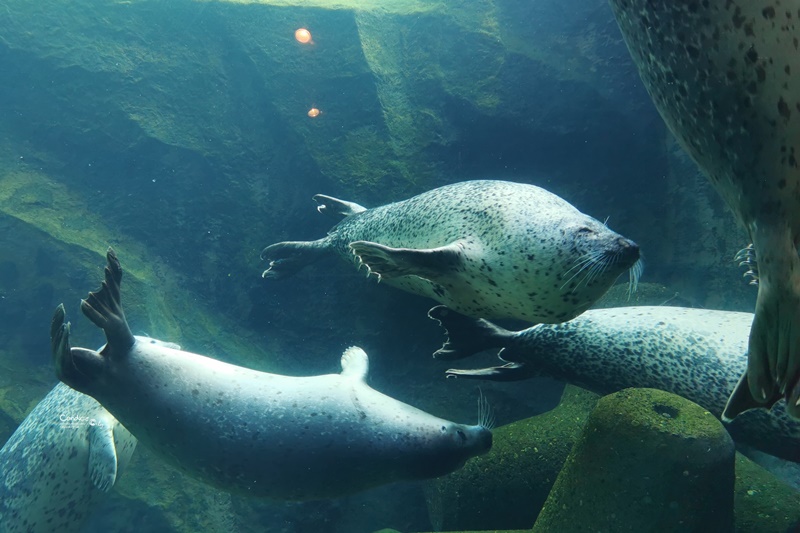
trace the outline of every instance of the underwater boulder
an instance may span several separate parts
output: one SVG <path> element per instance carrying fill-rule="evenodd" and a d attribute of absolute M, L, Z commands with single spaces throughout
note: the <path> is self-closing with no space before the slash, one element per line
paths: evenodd
<path fill-rule="evenodd" d="M 599 401 L 561 471 L 532 531 L 734 531 L 734 470 L 735 448 L 732 440 L 720 422 L 705 409 L 676 395 L 653 389 L 627 389 L 604 397 Z"/>
<path fill-rule="evenodd" d="M 469 461 L 461 470 L 432 482 L 427 488 L 427 501 L 431 523 L 436 530 L 446 531 L 461 530 L 526 529 L 532 526 L 563 464 L 579 435 L 589 413 L 597 401 L 598 395 L 567 384 L 558 406 L 551 411 L 497 428 L 493 432 L 493 447 L 492 452 Z"/>
<path fill-rule="evenodd" d="M 780 533 L 800 531 L 800 492 L 742 454 L 736 454 L 736 483 L 734 499 L 735 513 L 735 532 L 740 533 Z"/>

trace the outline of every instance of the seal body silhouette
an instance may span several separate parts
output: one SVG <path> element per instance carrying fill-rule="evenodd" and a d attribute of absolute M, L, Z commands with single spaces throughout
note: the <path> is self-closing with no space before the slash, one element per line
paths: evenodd
<path fill-rule="evenodd" d="M 348 348 L 341 357 L 342 373 L 300 378 L 255 371 L 192 353 L 138 342 L 130 333 L 120 302 L 121 266 L 110 248 L 103 286 L 82 302 L 83 313 L 106 332 L 107 344 L 101 352 L 71 347 L 63 306 L 58 307 L 50 330 L 58 377 L 68 385 L 97 399 L 143 443 L 190 475 L 225 490 L 278 499 L 299 500 L 335 497 L 393 481 L 438 477 L 462 466 L 467 459 L 491 449 L 491 431 L 482 425 L 468 426 L 441 419 L 377 392 L 367 385 L 368 357 L 359 347 Z"/>
<path fill-rule="evenodd" d="M 371 209 L 323 195 L 314 196 L 321 212 L 344 217 L 323 239 L 307 242 L 282 242 L 266 247 L 260 256 L 270 264 L 262 277 L 279 278 L 290 275 L 323 256 L 334 253 L 375 275 L 386 283 L 407 291 L 431 298 L 469 316 L 491 318 L 515 318 L 534 323 L 553 323 L 566 321 L 581 313 L 602 296 L 620 275 L 638 262 L 639 247 L 550 192 L 532 185 L 492 180 L 479 180 L 458 183 L 438 188 L 406 200 Z"/>
<path fill-rule="evenodd" d="M 590 310 L 569 322 L 555 325 L 539 325 L 517 332 L 509 331 L 485 320 L 474 320 L 437 305 L 429 314 L 447 330 L 448 340 L 436 355 L 441 358 L 457 359 L 485 349 L 500 348 L 499 357 L 505 364 L 495 367 L 469 370 L 453 369 L 446 371 L 449 376 L 500 381 L 525 379 L 536 376 L 549 376 L 604 394 L 632 387 L 654 388 L 677 394 L 700 405 L 717 417 L 724 419 L 729 395 L 747 366 L 746 350 L 753 314 L 747 313 L 663 306 L 636 306 Z M 779 402 L 769 411 L 755 409 L 743 413 L 726 426 L 736 442 L 796 462 L 800 462 L 800 423 L 789 416 L 784 402 Z"/>

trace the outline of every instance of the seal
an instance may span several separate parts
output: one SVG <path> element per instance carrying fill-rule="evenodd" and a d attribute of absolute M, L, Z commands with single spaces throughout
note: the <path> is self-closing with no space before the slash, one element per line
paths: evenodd
<path fill-rule="evenodd" d="M 580 314 L 606 292 L 621 273 L 640 263 L 638 246 L 577 209 L 556 195 L 536 186 L 502 181 L 482 180 L 457 183 L 435 189 L 403 201 L 371 209 L 323 195 L 314 196 L 321 212 L 345 217 L 322 239 L 309 242 L 282 242 L 266 247 L 260 256 L 270 264 L 261 276 L 268 278 L 284 278 L 331 252 L 336 253 L 359 267 L 366 265 L 368 274 L 406 291 L 431 298 L 468 316 L 490 318 L 515 318 L 534 323 L 554 323 L 566 321 Z M 638 280 L 639 267 L 631 270 Z"/>
<path fill-rule="evenodd" d="M 798 0 L 709 0 L 701 2 L 654 2 L 646 0 L 610 0 L 622 33 L 648 91 L 670 130 L 706 174 L 748 233 L 758 261 L 760 281 L 749 345 L 747 374 L 736 389 L 747 389 L 755 401 L 767 408 L 786 396 L 789 414 L 800 419 L 800 260 L 797 249 L 800 238 L 800 58 L 798 51 L 800 7 Z"/>
<path fill-rule="evenodd" d="M 136 439 L 94 399 L 79 393 L 59 383 L 30 413 L 0 451 L 0 523 L 4 532 L 27 532 L 78 531 L 88 517 L 92 507 L 114 483 L 119 473 L 128 462 L 136 446 Z"/>
<path fill-rule="evenodd" d="M 117 420 L 94 399 L 59 383 L 40 401 L 22 422 L 0 451 L 0 524 L 4 533 L 49 533 L 55 531 L 68 533 L 80 531 L 91 511 L 123 471 L 135 449 L 137 441 Z M 179 348 L 177 344 L 137 336 L 137 341 L 166 347 Z"/>
<path fill-rule="evenodd" d="M 186 473 L 223 490 L 284 500 L 304 500 L 335 497 L 394 481 L 432 478 L 459 469 L 469 458 L 489 451 L 492 441 L 491 430 L 482 424 L 467 426 L 438 418 L 378 392 L 367 385 L 368 357 L 359 347 L 348 348 L 341 357 L 342 373 L 307 377 L 284 376 L 251 370 L 192 353 L 140 342 L 131 335 L 120 301 L 121 267 L 112 248 L 108 250 L 104 281 L 99 291 L 90 293 L 81 306 L 83 313 L 106 333 L 107 344 L 101 352 L 69 347 L 70 325 L 66 323 L 63 305 L 57 308 L 50 330 L 57 376 L 71 387 L 95 398 L 149 448 Z"/>
<path fill-rule="evenodd" d="M 753 314 L 747 313 L 664 306 L 637 306 L 589 310 L 570 322 L 554 325 L 541 324 L 516 332 L 506 330 L 488 321 L 471 319 L 438 305 L 428 313 L 447 330 L 448 339 L 434 356 L 446 359 L 458 359 L 483 350 L 500 347 L 499 357 L 506 364 L 496 367 L 471 370 L 449 369 L 447 376 L 504 381 L 519 380 L 537 376 L 547 376 L 583 387 L 603 395 L 631 387 L 659 389 L 679 395 L 700 405 L 718 418 L 722 418 L 729 394 L 747 365 L 747 345 Z M 784 403 L 779 403 L 770 411 L 759 409 L 744 413 L 726 426 L 736 442 L 794 462 L 800 462 L 800 424 L 788 415 Z"/>

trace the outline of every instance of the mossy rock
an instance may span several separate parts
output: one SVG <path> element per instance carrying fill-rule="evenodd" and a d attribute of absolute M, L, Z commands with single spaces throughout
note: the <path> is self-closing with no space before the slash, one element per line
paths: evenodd
<path fill-rule="evenodd" d="M 735 447 L 731 438 L 721 423 L 710 413 L 694 403 L 673 394 L 653 389 L 627 389 L 601 398 L 568 458 L 533 529 L 537 532 L 562 531 L 732 531 L 734 522 L 733 504 Z"/>
<path fill-rule="evenodd" d="M 736 463 L 735 512 L 736 533 L 783 533 L 793 531 L 800 531 L 800 491 L 794 489 L 757 464 L 741 454 L 737 454 Z"/>
<path fill-rule="evenodd" d="M 428 490 L 428 506 L 432 524 L 439 530 L 486 530 L 499 528 L 518 529 L 532 526 L 563 464 L 579 434 L 590 411 L 597 401 L 597 395 L 573 386 L 567 386 L 559 405 L 551 411 L 495 429 L 493 447 L 490 453 L 471 460 L 461 470 L 432 482 Z"/>

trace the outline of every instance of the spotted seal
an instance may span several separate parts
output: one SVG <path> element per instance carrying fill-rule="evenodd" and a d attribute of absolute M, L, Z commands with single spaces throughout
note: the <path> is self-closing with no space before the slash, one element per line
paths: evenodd
<path fill-rule="evenodd" d="M 785 395 L 790 415 L 800 419 L 800 260 L 797 247 L 800 240 L 800 54 L 800 0 L 718 0 L 671 2 L 655 2 L 644 0 L 609 0 L 645 86 L 671 131 L 707 175 L 749 234 L 760 266 L 760 282 L 749 344 L 749 358 L 746 376 L 736 389 L 747 389 L 755 401 L 768 407 Z"/>
<path fill-rule="evenodd" d="M 472 319 L 437 305 L 428 314 L 445 328 L 449 338 L 435 356 L 444 359 L 458 359 L 489 348 L 503 347 L 498 356 L 506 363 L 502 366 L 472 370 L 447 370 L 449 376 L 508 381 L 543 375 L 585 387 L 600 394 L 607 394 L 631 387 L 655 388 L 677 394 L 702 406 L 717 417 L 722 418 L 729 394 L 747 365 L 747 345 L 753 314 L 747 313 L 664 306 L 637 306 L 590 310 L 569 322 L 556 325 L 539 325 L 517 332 L 508 331 L 488 321 Z M 759 409 L 744 413 L 726 426 L 736 441 L 785 459 L 800 462 L 800 423 L 788 416 L 782 401 L 770 411 Z"/>
<path fill-rule="evenodd" d="M 441 419 L 375 391 L 367 385 L 368 359 L 363 350 L 351 346 L 341 357 L 342 373 L 308 377 L 292 377 L 260 372 L 184 351 L 141 343 L 131 334 L 120 303 L 121 268 L 114 251 L 109 248 L 103 286 L 81 303 L 82 312 L 106 333 L 107 345 L 101 352 L 69 347 L 70 326 L 65 321 L 63 304 L 57 309 L 50 329 L 57 376 L 68 385 L 95 398 L 129 429 L 141 442 L 186 473 L 224 490 L 277 499 L 302 500 L 335 497 L 394 481 L 431 478 L 456 470 L 472 457 L 489 451 L 493 434 L 484 424 L 468 426 Z"/>
<path fill-rule="evenodd" d="M 0 450 L 0 529 L 5 533 L 49 533 L 55 531 L 67 533 L 79 531 L 95 505 L 113 485 L 126 466 L 136 446 L 136 439 L 107 411 L 94 399 L 59 383 L 32 410 Z M 177 344 L 137 336 L 137 341 L 175 348 L 180 348 Z"/>
<path fill-rule="evenodd" d="M 620 274 L 633 266 L 639 258 L 639 247 L 555 195 L 537 186 L 501 181 L 482 180 L 457 183 L 432 190 L 406 200 L 371 209 L 323 195 L 314 196 L 320 211 L 345 217 L 324 239 L 308 242 L 280 242 L 262 250 L 261 258 L 270 263 L 262 277 L 282 279 L 323 256 L 335 252 L 389 284 L 412 293 L 429 297 L 469 316 L 489 318 L 516 318 L 535 323 L 562 322 L 580 314 L 606 292 Z"/>

